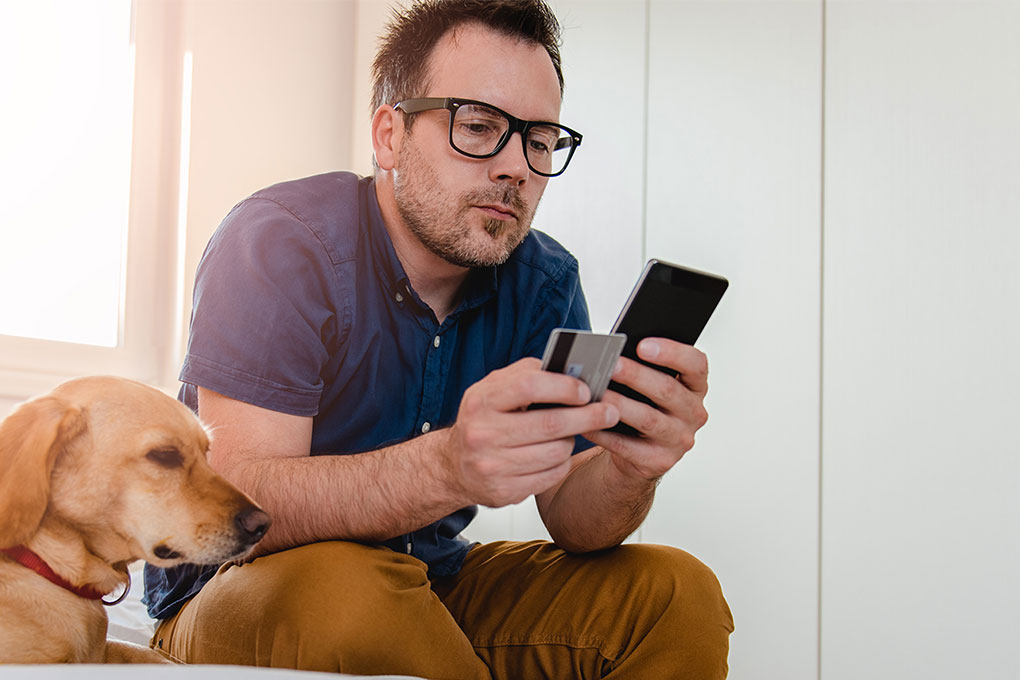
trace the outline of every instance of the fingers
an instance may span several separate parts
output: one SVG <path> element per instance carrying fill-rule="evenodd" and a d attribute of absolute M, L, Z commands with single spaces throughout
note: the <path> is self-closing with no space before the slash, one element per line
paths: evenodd
<path fill-rule="evenodd" d="M 573 446 L 573 439 L 564 442 L 567 453 L 563 456 L 549 456 L 548 448 L 544 446 L 536 447 L 534 452 L 516 450 L 523 455 L 540 455 L 548 464 L 532 469 L 521 469 L 518 474 L 504 474 L 488 477 L 489 482 L 474 500 L 474 504 L 480 504 L 489 507 L 502 507 L 519 503 L 532 495 L 539 494 L 561 483 L 571 470 L 572 466 L 570 452 Z"/>
<path fill-rule="evenodd" d="M 664 366 L 678 372 L 681 382 L 693 391 L 704 394 L 708 388 L 708 364 L 706 355 L 692 346 L 661 338 L 646 338 L 638 344 L 638 357 L 658 366 Z"/>
<path fill-rule="evenodd" d="M 521 477 L 546 472 L 554 469 L 570 459 L 574 445 L 573 436 L 560 439 L 522 446 L 510 447 L 503 446 L 490 448 L 488 455 L 467 457 L 464 471 L 479 477 L 492 479 L 499 476 L 512 477 Z"/>
<path fill-rule="evenodd" d="M 608 450 L 616 467 L 626 475 L 647 480 L 656 480 L 667 472 L 694 446 L 696 431 L 705 423 L 695 414 L 705 411 L 700 401 L 693 402 L 689 411 L 667 412 L 608 390 L 603 400 L 618 405 L 622 421 L 641 431 L 642 436 L 630 436 L 605 431 L 584 433 L 585 437 L 591 442 Z M 685 389 L 675 381 L 678 389 Z"/>
<path fill-rule="evenodd" d="M 624 396 L 609 389 L 602 399 L 604 403 L 615 407 L 619 411 L 621 421 L 637 429 L 644 437 L 657 439 L 668 438 L 674 438 L 670 432 L 679 426 L 670 412 L 664 410 Z M 678 383 L 676 388 L 683 389 Z"/>
<path fill-rule="evenodd" d="M 480 449 L 496 444 L 502 447 L 520 447 L 563 439 L 585 432 L 614 426 L 620 419 L 619 410 L 615 405 L 606 403 L 592 403 L 584 406 L 558 407 L 530 411 L 492 412 L 486 418 L 480 413 L 467 413 L 457 419 L 464 433 L 464 440 L 467 447 Z"/>
<path fill-rule="evenodd" d="M 463 396 L 455 423 L 450 429 L 447 452 L 460 487 L 467 501 L 495 507 L 517 502 L 530 495 L 544 491 L 561 482 L 569 470 L 575 435 L 612 426 L 619 420 L 619 411 L 614 405 L 588 402 L 591 393 L 583 382 L 572 377 L 540 370 L 540 361 L 533 359 L 526 359 L 494 372 L 468 389 Z M 528 411 L 523 408 L 533 403 L 562 403 L 568 406 Z"/>
<path fill-rule="evenodd" d="M 496 411 L 514 411 L 536 403 L 547 403 L 562 404 L 570 406 L 586 404 L 592 396 L 586 384 L 577 379 L 563 374 L 540 370 L 541 362 L 535 358 L 525 358 L 507 367 L 493 372 L 474 387 L 480 387 L 479 391 L 484 393 L 484 406 Z"/>
<path fill-rule="evenodd" d="M 516 426 L 521 430 L 517 436 L 519 443 L 526 443 L 534 441 L 543 441 L 566 436 L 572 436 L 585 432 L 607 428 L 616 425 L 620 418 L 619 411 L 615 405 L 604 403 L 594 403 L 579 407 L 554 408 L 522 413 Z"/>
<path fill-rule="evenodd" d="M 642 340 L 638 347 L 638 357 L 649 363 L 666 368 L 668 372 L 652 370 L 638 362 L 622 357 L 611 379 L 633 389 L 651 399 L 655 404 L 663 406 L 683 399 L 685 393 L 692 393 L 702 399 L 708 391 L 708 364 L 706 355 L 691 346 L 660 338 Z"/>
<path fill-rule="evenodd" d="M 540 493 L 560 483 L 570 471 L 574 442 L 573 436 L 561 439 L 523 446 L 512 447 L 497 445 L 475 450 L 468 449 L 460 459 L 459 474 L 471 504 L 479 504 L 491 507 L 499 507 L 520 502 L 529 496 Z"/>
<path fill-rule="evenodd" d="M 618 409 L 622 421 L 639 430 L 644 437 L 631 437 L 605 432 L 585 433 L 589 440 L 609 450 L 618 468 L 646 479 L 655 479 L 670 469 L 694 444 L 695 434 L 707 421 L 708 415 L 703 403 L 708 387 L 708 363 L 704 354 L 690 346 L 660 338 L 644 339 L 638 346 L 638 357 L 649 363 L 668 368 L 676 377 L 627 358 L 621 358 L 612 379 L 653 400 L 653 406 L 610 390 L 603 396 L 603 402 Z"/>
<path fill-rule="evenodd" d="M 612 462 L 621 472 L 630 477 L 652 481 L 659 479 L 670 470 L 680 458 L 661 447 L 653 446 L 648 439 L 640 438 L 603 431 L 590 433 L 585 435 L 592 443 L 605 449 L 610 452 Z"/>

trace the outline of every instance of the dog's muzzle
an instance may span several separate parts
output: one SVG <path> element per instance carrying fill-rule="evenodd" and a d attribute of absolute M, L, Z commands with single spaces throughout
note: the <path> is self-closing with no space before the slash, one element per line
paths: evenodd
<path fill-rule="evenodd" d="M 248 505 L 235 516 L 234 523 L 238 531 L 239 540 L 247 547 L 252 546 L 264 537 L 272 522 L 269 515 L 254 505 Z"/>

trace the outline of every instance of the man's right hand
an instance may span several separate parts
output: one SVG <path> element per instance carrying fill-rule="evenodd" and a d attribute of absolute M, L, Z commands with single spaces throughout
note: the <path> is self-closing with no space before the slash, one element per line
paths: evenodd
<path fill-rule="evenodd" d="M 446 454 L 451 478 L 464 496 L 466 505 L 479 504 L 491 507 L 500 507 L 520 502 L 531 495 L 540 493 L 562 482 L 570 470 L 575 435 L 614 426 L 619 419 L 618 409 L 602 402 L 587 404 L 590 397 L 589 389 L 582 381 L 566 375 L 541 370 L 541 362 L 535 358 L 526 358 L 490 374 L 467 390 L 462 399 L 455 425 L 442 432 L 448 439 Z M 557 403 L 571 408 L 554 408 L 530 411 L 524 409 L 534 403 Z"/>

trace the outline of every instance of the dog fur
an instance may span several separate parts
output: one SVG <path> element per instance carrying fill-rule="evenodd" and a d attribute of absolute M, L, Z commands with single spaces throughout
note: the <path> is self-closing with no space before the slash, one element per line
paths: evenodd
<path fill-rule="evenodd" d="M 210 436 L 187 407 L 155 389 L 117 377 L 89 377 L 66 382 L 48 394 L 19 405 L 0 425 L 0 549 L 23 545 L 40 556 L 56 574 L 72 585 L 110 594 L 126 586 L 128 564 L 140 558 L 163 568 L 185 562 L 217 565 L 247 554 L 268 529 L 269 517 L 246 496 L 213 471 L 206 461 Z M 108 620 L 102 603 L 75 595 L 0 552 L 0 663 L 109 662 L 166 663 L 160 654 L 140 646 L 106 640 Z"/>

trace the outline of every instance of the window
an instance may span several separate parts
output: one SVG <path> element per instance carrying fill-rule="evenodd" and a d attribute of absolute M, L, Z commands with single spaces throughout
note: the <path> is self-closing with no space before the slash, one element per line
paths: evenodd
<path fill-rule="evenodd" d="M 165 382 L 178 349 L 178 319 L 172 318 L 177 281 L 174 266 L 179 140 L 173 131 L 180 128 L 181 62 L 175 53 L 180 4 L 123 0 L 35 0 L 0 4 L 0 82 L 4 83 L 4 105 L 0 110 L 0 376 L 0 395 L 21 398 L 43 391 L 64 379 L 83 374 L 112 373 L 159 384 Z"/>
<path fill-rule="evenodd" d="M 0 259 L 0 334 L 110 347 L 119 345 L 130 191 L 133 64 L 130 0 L 52 1 L 0 4 L 0 56 L 6 102 L 0 134 L 0 176 L 4 210 Z"/>

